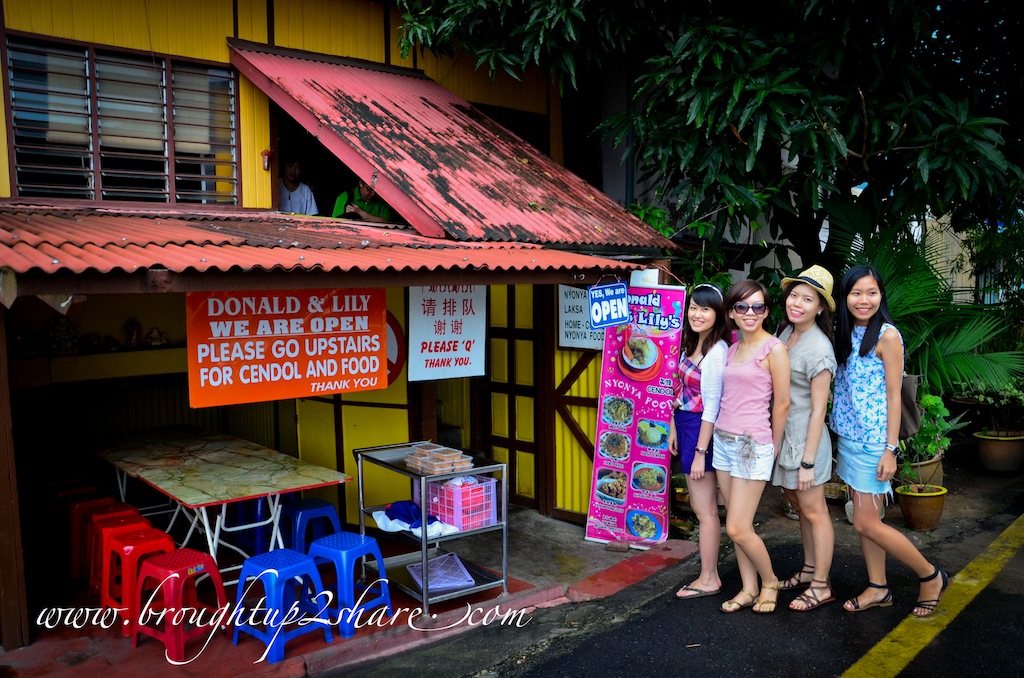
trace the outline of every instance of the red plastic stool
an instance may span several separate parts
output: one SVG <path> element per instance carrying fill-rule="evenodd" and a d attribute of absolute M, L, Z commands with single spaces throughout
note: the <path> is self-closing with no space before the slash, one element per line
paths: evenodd
<path fill-rule="evenodd" d="M 137 508 L 129 504 L 115 503 L 86 510 L 82 514 L 84 534 L 80 546 L 81 550 L 78 555 L 81 565 L 80 576 L 88 581 L 90 574 L 92 558 L 93 558 L 94 530 L 95 521 L 99 519 L 126 516 L 136 516 L 140 515 Z M 73 558 L 77 555 L 72 553 Z"/>
<path fill-rule="evenodd" d="M 136 589 L 136 583 L 141 566 L 150 559 L 175 550 L 175 544 L 170 535 L 156 528 L 149 527 L 121 532 L 111 535 L 108 541 L 108 550 L 103 557 L 100 602 L 102 606 L 119 609 L 119 614 L 124 620 L 122 627 L 123 635 L 129 635 L 136 623 L 139 607 L 137 598 L 133 593 Z M 111 594 L 112 571 L 115 557 L 120 558 L 121 584 L 120 588 L 121 600 L 116 600 Z"/>
<path fill-rule="evenodd" d="M 107 496 L 73 502 L 70 506 L 70 520 L 69 524 L 70 542 L 70 574 L 73 579 L 81 578 L 83 571 L 83 544 L 85 528 L 84 522 L 84 515 L 98 507 L 112 505 L 116 503 L 112 497 Z"/>
<path fill-rule="evenodd" d="M 110 538 L 117 533 L 147 528 L 152 526 L 150 521 L 138 514 L 126 515 L 116 515 L 112 517 L 97 514 L 92 517 L 93 540 L 89 543 L 89 592 L 102 592 L 102 587 L 113 587 L 114 581 L 102 582 L 102 574 L 103 556 L 109 554 Z M 115 572 L 112 568 L 111 578 L 116 580 L 120 575 L 120 567 Z"/>
<path fill-rule="evenodd" d="M 79 501 L 97 498 L 103 496 L 94 484 L 91 484 L 84 481 L 79 482 L 69 481 L 67 483 L 55 484 L 51 484 L 50 488 L 59 514 L 63 515 L 65 510 L 73 503 Z"/>
<path fill-rule="evenodd" d="M 218 608 L 199 603 L 197 587 L 199 577 L 207 574 L 214 588 L 217 607 L 226 607 L 227 601 L 222 579 L 215 561 L 209 554 L 187 548 L 182 548 L 145 560 L 140 571 L 133 601 L 134 613 L 128 628 L 135 648 L 140 633 L 156 638 L 165 645 L 167 658 L 171 661 L 185 662 L 184 649 L 186 642 L 197 636 L 207 636 L 211 633 L 207 622 L 213 617 L 202 616 L 201 623 L 190 629 L 185 628 L 187 623 L 199 621 L 200 608 L 213 612 Z M 147 592 L 147 582 L 159 588 L 166 614 L 154 611 L 156 626 L 149 626 L 140 618 L 142 609 L 148 609 L 156 594 Z M 188 614 L 174 614 L 187 608 Z"/>

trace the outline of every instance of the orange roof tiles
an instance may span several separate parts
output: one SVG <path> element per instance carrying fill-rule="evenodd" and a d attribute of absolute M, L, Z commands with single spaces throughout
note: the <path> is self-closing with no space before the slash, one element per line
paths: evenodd
<path fill-rule="evenodd" d="M 629 271 L 635 264 L 517 243 L 465 243 L 425 237 L 402 228 L 385 228 L 347 221 L 277 214 L 273 212 L 240 210 L 236 213 L 198 214 L 169 209 L 121 214 L 109 208 L 53 208 L 8 205 L 0 207 L 0 267 L 21 274 L 81 273 L 165 269 L 171 272 L 286 271 L 318 271 L 333 272 L 376 271 L 410 272 L 435 271 Z"/>

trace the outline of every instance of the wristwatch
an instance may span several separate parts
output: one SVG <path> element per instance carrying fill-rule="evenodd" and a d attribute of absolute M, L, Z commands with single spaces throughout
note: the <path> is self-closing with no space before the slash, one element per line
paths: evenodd
<path fill-rule="evenodd" d="M 896 445 L 886 444 L 885 449 L 885 450 L 890 452 L 892 453 L 894 457 L 899 456 L 897 452 L 898 448 Z"/>
<path fill-rule="evenodd" d="M 801 461 L 800 466 L 804 469 L 813 469 L 814 467 L 814 463 L 812 462 Z"/>
<path fill-rule="evenodd" d="M 701 456 L 706 455 L 707 451 L 707 447 L 702 449 L 699 448 L 695 450 L 696 454 L 703 455 Z"/>

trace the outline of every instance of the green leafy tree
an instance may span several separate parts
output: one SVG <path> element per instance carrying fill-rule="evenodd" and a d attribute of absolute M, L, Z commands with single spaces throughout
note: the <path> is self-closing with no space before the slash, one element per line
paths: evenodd
<path fill-rule="evenodd" d="M 1022 74 L 1015 44 L 1021 28 L 1020 14 L 1004 3 L 974 0 L 844 3 L 831 0 L 790 0 L 771 4 L 692 2 L 665 0 L 455 0 L 440 2 L 398 0 L 404 14 L 404 50 L 421 47 L 445 53 L 460 49 L 475 55 L 480 66 L 516 74 L 533 65 L 545 68 L 557 82 L 573 85 L 611 60 L 626 60 L 638 74 L 633 85 L 633 107 L 605 121 L 604 129 L 633 154 L 642 178 L 655 182 L 657 200 L 668 207 L 677 231 L 700 229 L 713 238 L 749 238 L 749 229 L 767 229 L 771 240 L 787 240 L 804 266 L 817 260 L 838 269 L 841 259 L 830 243 L 822 254 L 818 236 L 836 212 L 850 212 L 853 186 L 865 186 L 856 203 L 865 227 L 901 230 L 929 215 L 948 218 L 958 229 L 1010 222 L 1021 204 Z"/>

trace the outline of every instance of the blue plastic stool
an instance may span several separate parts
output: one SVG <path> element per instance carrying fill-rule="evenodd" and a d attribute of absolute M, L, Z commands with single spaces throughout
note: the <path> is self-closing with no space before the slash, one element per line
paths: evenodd
<path fill-rule="evenodd" d="M 335 533 L 341 532 L 340 520 L 336 508 L 330 502 L 319 499 L 298 499 L 286 503 L 282 501 L 280 521 L 281 526 L 290 532 L 290 540 L 285 542 L 286 546 L 301 553 L 306 553 L 307 547 L 306 535 L 308 527 L 313 526 L 313 540 L 326 536 L 328 532 L 326 528 L 328 522 Z"/>
<path fill-rule="evenodd" d="M 322 625 L 327 643 L 334 641 L 329 623 L 310 622 L 302 624 L 296 623 L 292 610 L 295 605 L 300 609 L 316 614 L 323 606 L 317 597 L 323 590 L 322 582 L 313 557 L 286 548 L 274 550 L 244 560 L 237 585 L 236 610 L 242 610 L 243 599 L 249 586 L 247 582 L 250 578 L 261 579 L 266 600 L 261 604 L 266 609 L 253 620 L 248 613 L 238 615 L 239 622 L 234 625 L 232 643 L 237 646 L 240 630 L 245 632 L 264 642 L 270 648 L 266 659 L 273 664 L 284 659 L 284 648 L 287 641 L 304 634 L 315 631 Z M 262 629 L 247 622 L 268 620 Z M 295 578 L 300 580 L 298 593 Z M 289 622 L 285 627 L 281 624 L 285 621 Z"/>
<path fill-rule="evenodd" d="M 309 556 L 322 557 L 334 563 L 336 574 L 336 607 L 331 607 L 332 617 L 338 620 L 340 634 L 346 639 L 355 636 L 355 622 L 361 612 L 385 605 L 388 617 L 393 614 L 384 560 L 375 538 L 349 532 L 337 532 L 317 539 L 310 545 Z M 370 587 L 356 586 L 355 568 L 361 557 L 371 556 L 376 559 L 379 571 L 378 579 Z M 358 587 L 361 598 L 357 601 L 356 591 Z"/>

